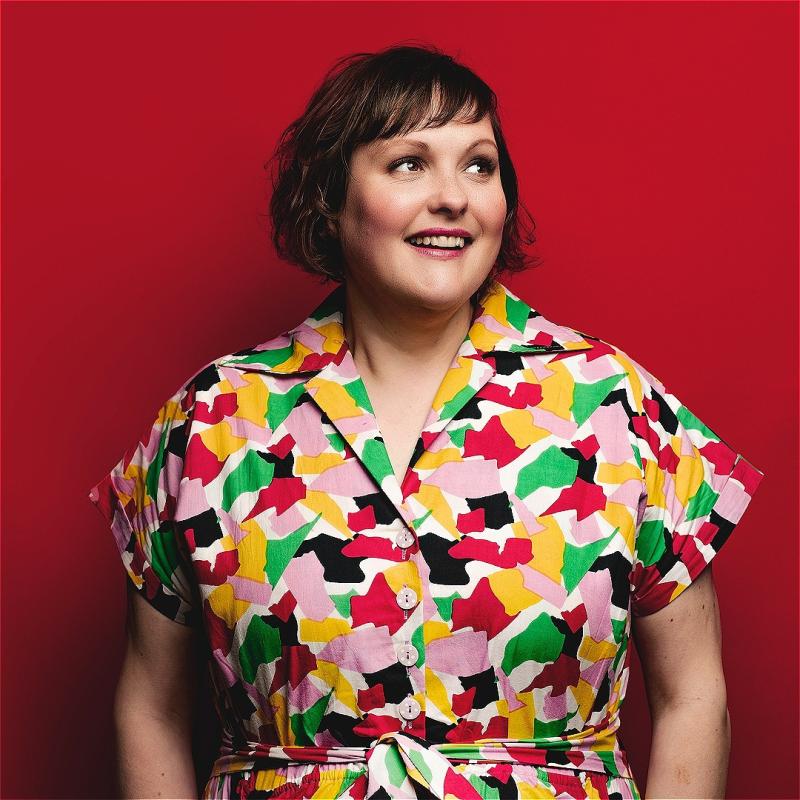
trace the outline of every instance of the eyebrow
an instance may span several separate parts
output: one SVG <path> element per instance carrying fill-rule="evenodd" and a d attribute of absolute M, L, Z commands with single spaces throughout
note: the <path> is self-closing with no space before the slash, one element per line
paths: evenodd
<path fill-rule="evenodd" d="M 381 152 L 395 144 L 398 146 L 415 146 L 427 152 L 431 149 L 427 143 L 421 140 L 404 138 L 396 141 L 386 142 L 381 148 Z M 475 141 L 467 147 L 466 152 L 470 151 L 482 144 L 489 144 L 497 149 L 496 143 L 490 139 L 486 138 L 482 138 Z"/>

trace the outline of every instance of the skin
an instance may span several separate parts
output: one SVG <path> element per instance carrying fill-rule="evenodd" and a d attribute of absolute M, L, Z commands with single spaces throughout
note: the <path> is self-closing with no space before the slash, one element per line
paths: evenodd
<path fill-rule="evenodd" d="M 351 166 L 353 176 L 338 223 L 346 265 L 345 335 L 375 411 L 398 482 L 402 479 L 436 391 L 468 329 L 471 312 L 469 298 L 488 273 L 499 250 L 506 205 L 498 173 L 482 178 L 470 160 L 479 155 L 496 156 L 495 148 L 485 144 L 473 151 L 466 150 L 476 139 L 494 139 L 487 119 L 470 124 L 452 122 L 440 128 L 415 131 L 405 137 L 425 141 L 430 149 L 419 152 L 399 138 L 387 147 L 375 143 L 356 149 Z M 721 654 L 721 631 L 716 593 L 710 567 L 665 609 L 634 620 L 633 633 L 646 681 L 653 729 L 647 798 L 724 798 L 730 740 L 730 729 Z M 462 227 L 476 234 L 475 242 L 461 260 L 435 261 L 418 257 L 404 240 L 408 236 L 426 227 Z M 392 164 L 408 155 L 420 155 L 421 163 L 392 169 Z M 415 388 L 413 392 L 396 390 L 398 386 Z"/>
<path fill-rule="evenodd" d="M 151 607 L 128 580 L 127 645 L 116 691 L 113 711 L 118 761 L 118 789 L 120 798 L 197 798 L 198 794 L 191 746 L 193 711 L 198 697 L 199 671 L 196 634 L 192 628 L 176 624 Z"/>
<path fill-rule="evenodd" d="M 647 616 L 633 618 L 632 629 L 634 642 L 641 662 L 652 722 L 652 737 L 646 794 L 647 798 L 725 798 L 730 746 L 730 722 L 722 658 L 720 612 L 710 564 L 687 589 L 665 607 Z"/>
<path fill-rule="evenodd" d="M 499 251 L 506 205 L 498 171 L 488 176 L 472 162 L 480 156 L 496 160 L 496 149 L 487 142 L 470 151 L 469 146 L 478 139 L 494 139 L 488 120 L 467 124 L 454 121 L 440 128 L 416 131 L 407 137 L 428 143 L 428 151 L 401 141 L 363 145 L 355 150 L 351 164 L 352 178 L 336 228 L 347 259 L 345 333 L 376 414 L 397 478 L 401 480 L 437 389 L 467 331 L 471 314 L 470 298 L 486 277 Z M 633 621 L 634 638 L 645 676 L 653 726 L 647 798 L 723 798 L 727 768 L 729 736 L 718 607 L 710 567 L 665 609 Z M 164 618 L 129 586 L 128 643 L 116 695 L 114 713 L 119 754 L 120 797 L 197 797 L 191 751 L 192 710 L 197 699 L 198 671 L 195 632 Z M 461 227 L 472 232 L 476 241 L 460 259 L 436 262 L 413 253 L 404 238 L 427 227 Z M 420 158 L 419 162 L 388 166 L 409 156 Z M 413 387 L 414 391 L 398 392 L 397 386 Z"/>
<path fill-rule="evenodd" d="M 352 155 L 349 184 L 337 228 L 345 258 L 346 309 L 343 323 L 348 342 L 376 413 L 397 479 L 401 481 L 438 387 L 467 332 L 471 316 L 470 297 L 486 278 L 499 252 L 507 207 L 497 164 L 498 152 L 488 117 L 474 124 L 453 120 L 445 126 L 414 131 L 406 136 L 359 145 Z M 422 256 L 404 240 L 418 231 L 435 227 L 466 229 L 474 238 L 460 258 L 446 261 Z M 397 386 L 414 386 L 414 392 L 397 392 Z"/>

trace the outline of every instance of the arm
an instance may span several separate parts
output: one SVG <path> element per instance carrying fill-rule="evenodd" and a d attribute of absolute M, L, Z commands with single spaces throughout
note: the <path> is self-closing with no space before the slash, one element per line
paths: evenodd
<path fill-rule="evenodd" d="M 149 605 L 132 584 L 128 582 L 127 648 L 115 696 L 114 717 L 117 739 L 120 798 L 197 798 L 198 794 L 191 747 L 192 715 L 198 685 L 192 628 L 171 621 Z"/>
<path fill-rule="evenodd" d="M 633 635 L 642 666 L 653 729 L 646 795 L 649 800 L 665 798 L 725 798 L 730 742 L 730 725 L 721 653 L 721 625 L 710 564 L 687 589 L 666 606 L 649 615 L 633 618 Z"/>

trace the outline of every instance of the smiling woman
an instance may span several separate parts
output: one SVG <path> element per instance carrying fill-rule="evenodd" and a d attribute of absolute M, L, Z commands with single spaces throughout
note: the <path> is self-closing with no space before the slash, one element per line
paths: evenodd
<path fill-rule="evenodd" d="M 346 204 L 356 214 L 361 200 L 368 208 L 395 196 L 393 225 L 414 225 L 414 220 L 401 217 L 413 213 L 413 203 L 425 202 L 433 181 L 454 180 L 444 191 L 469 192 L 469 202 L 479 201 L 495 228 L 500 216 L 501 236 L 494 230 L 465 232 L 485 234 L 482 255 L 474 260 L 488 264 L 476 295 L 502 272 L 511 274 L 536 265 L 539 259 L 524 252 L 523 246 L 535 243 L 535 223 L 519 200 L 516 172 L 504 138 L 494 93 L 478 75 L 434 48 L 395 47 L 378 54 L 359 53 L 345 56 L 334 64 L 310 99 L 304 113 L 285 129 L 275 153 L 276 177 L 270 206 L 276 252 L 288 262 L 338 282 L 344 279 L 344 250 L 338 236 L 339 218 Z M 405 228 L 405 237 L 427 228 L 458 227 L 435 218 L 431 226 Z M 376 237 L 383 229 L 366 227 L 359 232 L 377 249 Z M 404 234 L 396 228 L 390 232 L 393 238 Z M 464 203 L 463 195 L 449 201 Z M 446 126 L 446 136 L 436 136 Z"/>
<path fill-rule="evenodd" d="M 125 785 L 146 796 L 184 796 L 188 680 L 179 680 L 188 626 L 204 645 L 223 733 L 220 752 L 201 794 L 205 798 L 641 798 L 618 732 L 628 679 L 634 618 L 660 728 L 659 796 L 723 797 L 727 753 L 725 695 L 709 565 L 741 518 L 764 474 L 711 430 L 635 360 L 605 340 L 550 321 L 496 278 L 532 264 L 524 253 L 516 177 L 490 89 L 473 72 L 433 48 L 402 46 L 345 58 L 327 75 L 302 116 L 286 129 L 276 152 L 277 175 L 271 205 L 276 249 L 286 260 L 338 284 L 296 328 L 208 363 L 174 393 L 139 440 L 89 493 L 110 524 L 136 596 L 137 640 L 129 650 L 118 717 Z M 155 753 L 169 746 L 181 754 L 166 767 Z"/>

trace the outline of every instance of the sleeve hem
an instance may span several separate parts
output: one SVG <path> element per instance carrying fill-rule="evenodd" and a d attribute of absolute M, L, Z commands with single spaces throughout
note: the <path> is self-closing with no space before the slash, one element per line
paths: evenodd
<path fill-rule="evenodd" d="M 701 519 L 701 523 L 693 534 L 683 535 L 676 531 L 675 542 L 680 544 L 676 560 L 667 573 L 675 573 L 674 580 L 668 580 L 666 576 L 650 592 L 645 599 L 635 600 L 635 592 L 631 593 L 630 612 L 633 617 L 647 616 L 661 609 L 677 598 L 694 582 L 717 555 L 740 521 L 765 475 L 741 454 L 737 454 L 731 471 L 712 507 Z M 698 540 L 705 551 L 703 552 L 698 546 Z"/>
<path fill-rule="evenodd" d="M 116 547 L 129 581 L 147 602 L 160 613 L 172 621 L 185 627 L 193 626 L 193 608 L 178 594 L 160 580 L 137 540 L 136 533 L 124 509 L 122 500 L 113 481 L 113 470 L 93 486 L 88 493 L 88 498 L 100 512 L 112 532 Z"/>

